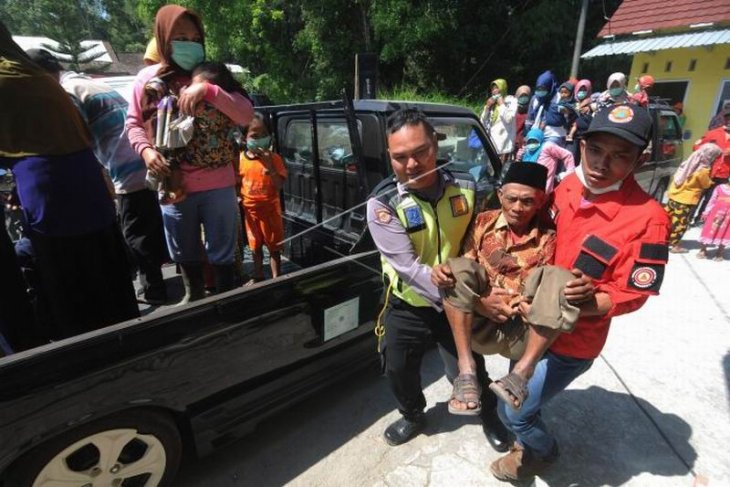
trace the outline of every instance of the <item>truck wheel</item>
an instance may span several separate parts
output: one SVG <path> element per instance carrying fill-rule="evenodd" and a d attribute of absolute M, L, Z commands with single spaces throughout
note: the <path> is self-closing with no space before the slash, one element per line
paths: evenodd
<path fill-rule="evenodd" d="M 61 485 L 84 487 L 154 487 L 170 486 L 181 462 L 182 446 L 180 434 L 173 420 L 165 415 L 142 410 L 133 410 L 86 424 L 39 445 L 15 462 L 5 481 L 6 487 L 41 487 Z"/>

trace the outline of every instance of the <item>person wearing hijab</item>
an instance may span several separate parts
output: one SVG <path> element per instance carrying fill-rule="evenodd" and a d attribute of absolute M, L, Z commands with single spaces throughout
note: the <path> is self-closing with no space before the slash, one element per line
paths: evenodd
<path fill-rule="evenodd" d="M 543 131 L 537 128 L 531 128 L 525 139 L 525 146 L 517 153 L 517 160 L 528 163 L 537 163 L 547 168 L 546 195 L 550 195 L 554 189 L 556 183 L 563 179 L 567 175 L 575 171 L 575 166 L 574 159 L 571 152 L 553 143 L 548 143 L 545 139 Z"/>
<path fill-rule="evenodd" d="M 630 102 L 630 96 L 626 89 L 626 84 L 627 78 L 623 73 L 617 72 L 610 75 L 607 82 L 607 89 L 598 95 L 591 106 L 591 108 L 594 113 L 608 106 L 620 104 L 626 104 Z"/>
<path fill-rule="evenodd" d="M 513 154 L 516 154 L 519 149 L 524 145 L 524 139 L 526 132 L 525 125 L 531 94 L 531 88 L 526 85 L 521 85 L 516 91 L 514 96 L 517 101 L 517 110 L 515 116 L 515 141 L 513 150 Z"/>
<path fill-rule="evenodd" d="M 535 85 L 535 90 L 529 105 L 525 125 L 525 130 L 528 131 L 534 126 L 542 129 L 544 126 L 544 120 L 546 112 L 557 90 L 557 82 L 553 73 L 549 69 L 538 76 Z"/>
<path fill-rule="evenodd" d="M 506 80 L 502 79 L 496 79 L 491 84 L 490 95 L 486 102 L 480 118 L 483 125 L 490 135 L 497 152 L 504 162 L 513 151 L 516 132 L 515 116 L 517 109 L 517 101 L 515 97 L 508 94 L 508 88 Z"/>
<path fill-rule="evenodd" d="M 135 295 L 123 240 L 116 221 L 115 208 L 103 176 L 101 167 L 92 150 L 90 133 L 79 112 L 57 81 L 31 60 L 13 40 L 7 28 L 0 22 L 0 161 L 0 166 L 12 170 L 26 222 L 26 230 L 36 256 L 38 274 L 47 293 L 51 319 L 48 339 L 57 340 L 139 316 Z"/>
<path fill-rule="evenodd" d="M 158 52 L 157 45 L 155 38 L 153 36 L 148 43 L 144 54 L 143 61 L 146 66 L 157 64 L 161 62 L 161 59 Z"/>
<path fill-rule="evenodd" d="M 689 220 L 698 204 L 702 193 L 714 184 L 710 176 L 710 168 L 712 164 L 722 153 L 722 149 L 713 142 L 702 145 L 680 164 L 672 179 L 668 191 L 668 200 L 665 209 L 671 218 L 671 233 L 669 238 L 670 252 L 677 253 L 687 253 L 688 250 L 679 244 L 689 225 Z"/>
<path fill-rule="evenodd" d="M 192 82 L 191 71 L 205 59 L 203 23 L 197 13 L 178 5 L 165 5 L 158 10 L 155 21 L 155 36 L 160 63 L 146 67 L 139 72 L 135 81 L 126 123 L 131 145 L 143 158 L 149 173 L 155 177 L 168 177 L 171 172 L 167 159 L 154 145 L 154 127 L 156 123 L 157 105 L 160 94 L 177 96 L 177 106 L 182 114 L 193 115 L 203 102 L 235 124 L 246 127 L 253 117 L 253 106 L 244 94 L 237 91 L 230 93 L 216 84 L 203 80 Z M 201 250 L 201 224 L 204 229 L 205 250 L 208 262 L 215 268 L 216 287 L 219 292 L 232 288 L 235 277 L 235 257 L 238 207 L 234 166 L 238 161 L 238 155 L 232 148 L 229 155 L 220 154 L 214 159 L 192 155 L 187 150 L 174 154 L 185 198 L 162 205 L 163 222 L 170 255 L 181 268 L 186 293 L 182 303 L 204 298 L 203 257 Z"/>
<path fill-rule="evenodd" d="M 581 159 L 579 141 L 583 134 L 588 128 L 592 119 L 591 103 L 592 89 L 592 84 L 590 80 L 582 79 L 577 82 L 574 89 L 574 105 L 576 117 L 566 138 L 567 145 L 566 148 L 572 152 L 575 164 L 579 164 Z"/>
<path fill-rule="evenodd" d="M 725 115 L 730 113 L 730 99 L 725 99 L 727 100 L 723 100 L 722 106 L 719 112 L 712 118 L 708 127 L 708 130 L 713 130 L 725 126 Z"/>

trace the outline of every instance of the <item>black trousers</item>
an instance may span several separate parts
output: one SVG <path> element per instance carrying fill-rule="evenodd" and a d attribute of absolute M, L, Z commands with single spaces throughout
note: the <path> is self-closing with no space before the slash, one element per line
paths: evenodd
<path fill-rule="evenodd" d="M 40 344 L 44 341 L 38 337 L 33 312 L 27 291 L 27 286 L 23 278 L 16 256 L 14 248 L 6 229 L 4 210 L 4 202 L 0 201 L 0 324 L 0 332 L 13 351 L 20 351 Z M 0 358 L 4 355 L 0 347 Z M 5 350 L 7 354 L 11 350 Z"/>
<path fill-rule="evenodd" d="M 140 282 L 144 290 L 152 288 L 164 290 L 164 282 L 161 270 L 161 266 L 168 258 L 161 213 L 156 193 L 150 190 L 145 189 L 137 192 L 118 195 L 118 208 L 121 228 L 126 242 L 129 248 L 140 275 Z"/>
<path fill-rule="evenodd" d="M 410 418 L 421 413 L 427 404 L 422 391 L 421 376 L 420 372 L 423 356 L 433 340 L 437 345 L 439 353 L 444 364 L 446 376 L 451 383 L 458 375 L 458 364 L 456 348 L 446 315 L 430 307 L 414 307 L 391 295 L 384 317 L 385 333 L 385 347 L 383 351 L 385 358 L 385 371 L 392 391 L 398 403 L 398 409 L 404 417 Z M 482 400 L 484 408 L 493 396 L 487 387 L 488 377 L 483 356 L 474 353 L 478 377 L 483 389 Z"/>
<path fill-rule="evenodd" d="M 116 222 L 105 229 L 93 233 L 76 236 L 50 236 L 28 232 L 36 257 L 37 273 L 46 295 L 52 322 L 48 337 L 56 340 L 99 328 L 139 316 L 131 274 L 122 236 Z"/>

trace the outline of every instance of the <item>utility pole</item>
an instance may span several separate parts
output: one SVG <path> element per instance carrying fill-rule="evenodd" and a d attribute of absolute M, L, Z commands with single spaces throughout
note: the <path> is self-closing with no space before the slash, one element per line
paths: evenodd
<path fill-rule="evenodd" d="M 582 0 L 581 12 L 577 29 L 576 38 L 570 74 L 570 79 L 577 79 L 580 56 L 583 40 L 586 20 L 589 0 Z"/>

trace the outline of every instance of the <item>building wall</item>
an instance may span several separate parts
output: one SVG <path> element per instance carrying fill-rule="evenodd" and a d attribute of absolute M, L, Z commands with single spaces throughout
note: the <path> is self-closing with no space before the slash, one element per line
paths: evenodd
<path fill-rule="evenodd" d="M 637 78 L 644 73 L 645 64 L 648 64 L 647 74 L 651 74 L 658 81 L 689 81 L 684 101 L 684 112 L 686 116 L 685 135 L 690 137 L 684 142 L 684 155 L 690 154 L 692 144 L 705 133 L 710 119 L 714 115 L 717 108 L 724 81 L 730 82 L 730 69 L 725 69 L 730 63 L 730 44 L 703 47 L 672 49 L 654 52 L 636 54 L 633 59 L 628 89 L 632 90 Z M 689 71 L 691 60 L 695 60 L 695 71 Z M 672 62 L 671 71 L 666 71 L 667 62 Z"/>

